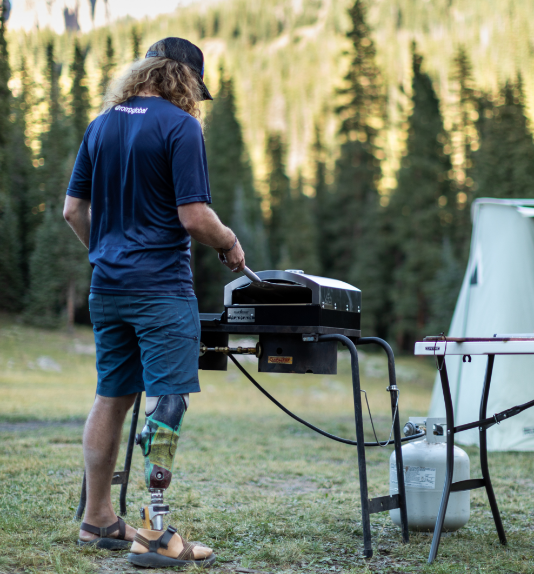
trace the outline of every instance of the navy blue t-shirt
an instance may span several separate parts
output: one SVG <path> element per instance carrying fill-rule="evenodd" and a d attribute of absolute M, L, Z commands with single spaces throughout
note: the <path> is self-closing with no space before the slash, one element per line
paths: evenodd
<path fill-rule="evenodd" d="M 177 206 L 197 202 L 211 203 L 205 147 L 200 124 L 197 120 L 165 99 L 157 97 L 134 97 L 98 117 L 89 125 L 77 156 L 66 195 L 91 201 L 91 223 L 89 259 L 93 269 L 91 292 L 117 294 L 149 294 L 193 296 L 193 285 L 190 264 L 190 236 L 178 219 Z"/>

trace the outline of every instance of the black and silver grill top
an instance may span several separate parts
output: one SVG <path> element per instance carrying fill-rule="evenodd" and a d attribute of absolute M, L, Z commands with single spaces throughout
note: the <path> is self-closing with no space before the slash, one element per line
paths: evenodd
<path fill-rule="evenodd" d="M 225 310 L 223 314 L 204 313 L 200 314 L 203 331 L 207 329 L 221 332 L 249 334 L 270 333 L 315 333 L 319 334 L 336 333 L 352 337 L 360 337 L 361 292 L 356 287 L 338 280 L 310 275 L 297 271 L 273 271 L 258 271 L 262 284 L 252 282 L 246 277 L 241 277 L 226 285 L 224 291 L 224 302 Z"/>
<path fill-rule="evenodd" d="M 246 277 L 241 277 L 226 285 L 224 292 L 224 307 L 246 304 L 267 305 L 275 305 L 282 304 L 286 305 L 305 304 L 319 305 L 322 309 L 327 309 L 359 313 L 361 304 L 361 291 L 347 283 L 333 279 L 310 275 L 294 271 L 263 271 L 256 273 L 266 284 L 271 285 L 273 289 L 260 286 L 252 282 Z"/>

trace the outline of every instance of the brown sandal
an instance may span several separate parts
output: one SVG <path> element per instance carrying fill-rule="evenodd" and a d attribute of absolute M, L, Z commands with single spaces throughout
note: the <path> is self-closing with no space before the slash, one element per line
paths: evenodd
<path fill-rule="evenodd" d="M 78 540 L 78 546 L 95 546 L 102 549 L 111 550 L 119 550 L 130 549 L 131 541 L 125 540 L 126 528 L 125 522 L 121 517 L 117 517 L 117 522 L 107 527 L 101 528 L 82 522 L 80 529 L 96 534 L 99 537 L 89 541 Z M 111 538 L 107 536 L 118 530 L 119 531 L 118 538 Z"/>

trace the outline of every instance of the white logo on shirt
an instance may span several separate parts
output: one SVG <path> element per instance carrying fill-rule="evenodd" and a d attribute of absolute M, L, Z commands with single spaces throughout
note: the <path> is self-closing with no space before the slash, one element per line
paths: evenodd
<path fill-rule="evenodd" d="M 145 114 L 148 109 L 149 108 L 134 107 L 132 108 L 124 106 L 118 105 L 113 108 L 117 111 L 124 112 L 130 114 Z"/>

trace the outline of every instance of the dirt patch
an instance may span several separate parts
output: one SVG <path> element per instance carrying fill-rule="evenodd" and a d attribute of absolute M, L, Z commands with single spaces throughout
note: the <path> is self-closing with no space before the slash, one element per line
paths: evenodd
<path fill-rule="evenodd" d="M 146 571 L 146 569 L 137 567 L 128 562 L 126 553 L 119 556 L 106 558 L 98 562 L 99 567 L 98 574 L 108 574 L 116 572 L 123 574 L 138 574 Z M 272 574 L 268 571 L 251 569 L 242 567 L 237 564 L 227 563 L 229 562 L 217 564 L 217 562 L 210 569 L 210 573 L 227 574 L 233 573 L 254 574 Z M 155 569 L 150 568 L 150 574 L 169 574 L 169 568 Z"/>

